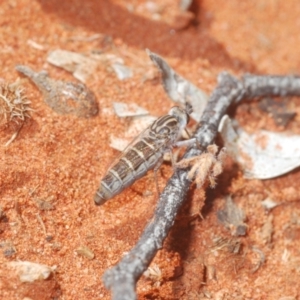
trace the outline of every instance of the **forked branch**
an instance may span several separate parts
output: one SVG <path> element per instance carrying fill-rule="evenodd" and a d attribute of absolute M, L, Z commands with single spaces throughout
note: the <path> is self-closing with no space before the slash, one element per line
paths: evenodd
<path fill-rule="evenodd" d="M 137 299 L 136 292 L 136 284 L 138 280 L 149 265 L 157 252 L 161 247 L 173 224 L 177 214 L 186 197 L 191 182 L 188 178 L 189 169 L 177 169 L 169 180 L 164 190 L 161 194 L 153 217 L 149 222 L 144 231 L 140 239 L 130 252 L 124 256 L 118 264 L 105 272 L 103 279 L 107 288 L 111 289 L 112 293 L 112 299 L 117 300 L 128 300 Z M 300 77 L 292 76 L 259 76 L 248 74 L 244 76 L 239 81 L 228 73 L 222 72 L 218 78 L 218 83 L 210 98 L 196 130 L 194 137 L 196 137 L 202 148 L 192 147 L 185 152 L 184 158 L 190 158 L 199 155 L 204 152 L 209 145 L 213 143 L 216 136 L 219 123 L 221 119 L 230 105 L 236 104 L 242 99 L 250 99 L 262 96 L 300 96 Z"/>

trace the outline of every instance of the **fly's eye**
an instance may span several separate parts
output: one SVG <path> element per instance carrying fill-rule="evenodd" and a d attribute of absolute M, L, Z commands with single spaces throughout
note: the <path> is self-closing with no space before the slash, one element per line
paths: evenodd
<path fill-rule="evenodd" d="M 168 127 L 164 127 L 160 129 L 157 133 L 160 135 L 168 135 L 170 133 L 170 129 Z"/>

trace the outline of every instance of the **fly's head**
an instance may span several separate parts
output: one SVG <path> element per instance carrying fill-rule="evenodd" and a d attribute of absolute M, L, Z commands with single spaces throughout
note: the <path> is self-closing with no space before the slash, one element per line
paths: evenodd
<path fill-rule="evenodd" d="M 176 107 L 172 107 L 168 114 L 172 116 L 177 120 L 179 127 L 179 132 L 180 132 L 185 128 L 189 121 L 189 113 L 193 111 L 190 110 L 181 108 L 182 107 L 174 106 Z"/>
<path fill-rule="evenodd" d="M 186 126 L 189 121 L 189 116 L 186 110 L 177 106 L 170 109 L 168 114 L 163 116 L 159 118 L 151 125 L 149 135 L 159 143 L 163 143 L 165 145 L 169 144 L 173 144 L 179 137 L 182 131 Z"/>
<path fill-rule="evenodd" d="M 163 142 L 167 141 L 173 133 L 174 129 L 177 125 L 177 120 L 171 116 L 169 115 L 164 115 L 156 120 L 151 126 L 150 129 L 150 135 L 157 140 L 161 140 Z"/>

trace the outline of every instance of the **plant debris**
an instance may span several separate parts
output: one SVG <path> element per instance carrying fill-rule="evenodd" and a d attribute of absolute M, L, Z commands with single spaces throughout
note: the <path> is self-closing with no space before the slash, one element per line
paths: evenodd
<path fill-rule="evenodd" d="M 11 137 L 6 143 L 5 146 L 7 146 L 14 141 L 26 120 L 28 118 L 30 118 L 30 111 L 33 111 L 30 106 L 30 102 L 31 103 L 23 93 L 23 89 L 20 85 L 20 81 L 16 81 L 15 83 L 9 84 L 0 84 L 0 127 L 8 130 L 12 128 L 14 132 Z"/>
<path fill-rule="evenodd" d="M 12 243 L 8 241 L 8 242 L 3 241 L 3 242 L 0 243 L 0 248 L 3 248 L 3 253 L 5 257 L 12 257 L 17 252 L 16 249 Z"/>
<path fill-rule="evenodd" d="M 98 105 L 94 93 L 87 88 L 84 84 L 80 83 L 66 82 L 58 80 L 51 79 L 46 71 L 35 72 L 27 66 L 17 65 L 16 70 L 23 74 L 32 80 L 34 83 L 43 94 L 44 100 L 54 111 L 60 114 L 73 114 L 79 117 L 89 118 L 96 115 L 98 112 Z"/>
<path fill-rule="evenodd" d="M 216 177 L 222 173 L 223 169 L 222 165 L 225 157 L 225 148 L 221 149 L 217 156 L 218 147 L 214 144 L 207 147 L 207 152 L 202 154 L 199 156 L 183 159 L 175 165 L 179 168 L 186 168 L 191 166 L 191 170 L 188 173 L 188 179 L 192 181 L 194 179 L 197 185 L 197 188 L 200 188 L 204 183 L 207 177 L 210 183 L 210 187 L 213 188 L 216 186 Z"/>
<path fill-rule="evenodd" d="M 131 69 L 123 64 L 119 63 L 113 63 L 111 66 L 114 71 L 116 74 L 119 80 L 124 80 L 129 78 L 132 77 L 133 73 Z"/>
<path fill-rule="evenodd" d="M 211 252 L 222 251 L 230 253 L 236 254 L 240 253 L 241 247 L 241 242 L 236 238 L 230 238 L 230 239 L 222 237 L 216 237 L 214 238 L 213 239 L 213 245 L 210 249 Z"/>
<path fill-rule="evenodd" d="M 225 144 L 227 150 L 234 160 L 241 164 L 244 170 L 244 175 L 249 178 L 268 179 L 280 176 L 300 166 L 300 135 L 289 135 L 260 130 L 259 132 L 252 134 L 247 133 L 239 127 L 235 130 L 228 116 L 224 116 L 220 124 L 219 129 Z"/>
<path fill-rule="evenodd" d="M 192 106 L 193 112 L 191 116 L 195 121 L 199 121 L 204 110 L 207 104 L 208 96 L 201 90 L 195 86 L 187 80 L 176 73 L 168 64 L 163 58 L 147 49 L 147 52 L 150 58 L 160 71 L 162 75 L 163 86 L 170 99 L 176 103 L 179 103 L 183 106 L 185 106 L 187 101 Z"/>
<path fill-rule="evenodd" d="M 149 113 L 149 112 L 143 108 L 134 103 L 126 104 L 128 103 L 117 102 L 113 102 L 114 111 L 118 117 L 130 117 L 148 115 Z"/>
<path fill-rule="evenodd" d="M 40 210 L 45 211 L 53 210 L 54 208 L 54 206 L 51 201 L 47 200 L 40 199 L 36 199 L 35 201 L 37 205 Z"/>
<path fill-rule="evenodd" d="M 272 240 L 273 228 L 273 216 L 271 213 L 268 217 L 261 230 L 261 235 L 260 233 L 261 238 L 265 244 L 270 244 Z"/>
<path fill-rule="evenodd" d="M 272 210 L 274 208 L 279 205 L 279 204 L 272 200 L 271 198 L 267 197 L 266 199 L 261 202 L 262 206 L 268 211 Z"/>
<path fill-rule="evenodd" d="M 252 245 L 251 250 L 259 255 L 259 259 L 251 271 L 253 273 L 254 273 L 265 263 L 266 259 L 265 255 L 262 250 L 261 250 L 255 246 L 253 246 Z"/>
<path fill-rule="evenodd" d="M 154 264 L 148 268 L 144 273 L 143 275 L 147 278 L 148 278 L 154 282 L 154 286 L 159 287 L 163 278 L 161 269 L 159 267 L 157 264 Z"/>
<path fill-rule="evenodd" d="M 237 206 L 233 201 L 231 196 L 227 196 L 226 198 L 225 205 L 224 209 L 222 210 L 217 211 L 217 215 L 218 221 L 222 224 L 228 229 L 230 230 L 232 236 L 243 236 L 246 234 L 247 230 L 247 226 L 244 222 L 246 218 L 244 213 L 242 209 Z"/>
<path fill-rule="evenodd" d="M 51 52 L 50 53 L 47 58 L 47 62 L 51 63 L 53 65 L 64 69 L 67 71 L 72 73 L 75 78 L 84 83 L 85 83 L 88 77 L 95 72 L 98 64 L 97 60 L 85 55 L 75 52 L 58 49 Z"/>
<path fill-rule="evenodd" d="M 91 75 L 95 73 L 98 66 L 102 63 L 108 63 L 111 67 L 117 76 L 119 80 L 124 80 L 128 78 L 132 77 L 133 73 L 129 67 L 125 66 L 122 58 L 117 56 L 113 54 L 105 53 L 99 53 L 90 54 L 86 55 L 70 51 L 58 49 L 51 52 L 47 57 L 47 61 L 53 65 L 64 69 L 67 71 L 72 73 L 75 78 L 84 83 Z"/>

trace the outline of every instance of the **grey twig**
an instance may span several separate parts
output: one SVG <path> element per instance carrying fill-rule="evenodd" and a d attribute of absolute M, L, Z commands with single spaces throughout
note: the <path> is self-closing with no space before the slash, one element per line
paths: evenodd
<path fill-rule="evenodd" d="M 153 217 L 146 227 L 140 239 L 131 251 L 114 267 L 106 271 L 103 278 L 106 287 L 112 290 L 112 299 L 117 300 L 127 300 L 137 299 L 135 291 L 137 281 L 150 264 L 157 251 L 161 248 L 166 237 L 173 224 L 179 209 L 185 200 L 191 182 L 187 178 L 188 169 L 177 169 L 169 180 L 164 190 L 161 194 Z M 229 74 L 224 72 L 218 76 L 218 84 L 212 94 L 199 123 L 195 136 L 201 146 L 188 148 L 183 158 L 188 158 L 202 153 L 208 145 L 212 144 L 216 136 L 219 123 L 221 119 L 230 105 L 238 102 L 244 98 L 252 98 L 261 96 L 288 95 L 300 95 L 300 77 L 286 76 L 267 76 L 245 75 L 242 80 L 238 80 Z"/>

